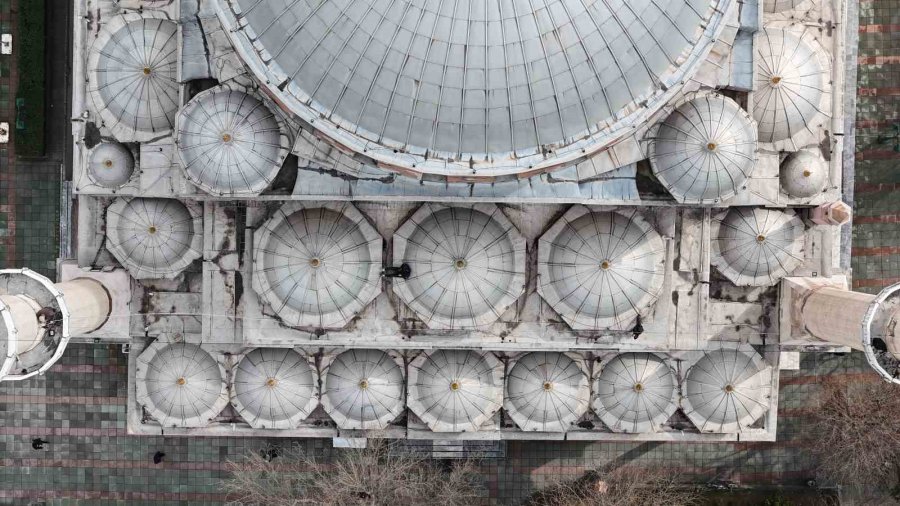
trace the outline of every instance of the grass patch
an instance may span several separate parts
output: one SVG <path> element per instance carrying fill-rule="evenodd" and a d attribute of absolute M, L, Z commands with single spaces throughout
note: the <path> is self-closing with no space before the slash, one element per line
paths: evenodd
<path fill-rule="evenodd" d="M 13 42 L 13 52 L 17 59 L 18 80 L 17 95 L 17 104 L 24 104 L 17 108 L 14 137 L 16 155 L 30 157 L 44 155 L 45 143 L 45 45 L 45 0 L 25 0 L 19 2 L 18 21 L 18 37 Z"/>

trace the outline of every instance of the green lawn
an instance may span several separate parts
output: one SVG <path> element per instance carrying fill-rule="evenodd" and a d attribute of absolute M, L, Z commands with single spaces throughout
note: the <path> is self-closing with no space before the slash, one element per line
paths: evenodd
<path fill-rule="evenodd" d="M 18 83 L 17 96 L 17 103 L 23 104 L 22 110 L 17 110 L 16 126 L 14 139 L 17 156 L 40 156 L 44 154 L 45 60 L 45 0 L 24 0 L 19 2 L 18 23 L 18 37 L 13 44 L 13 51 L 17 56 Z"/>

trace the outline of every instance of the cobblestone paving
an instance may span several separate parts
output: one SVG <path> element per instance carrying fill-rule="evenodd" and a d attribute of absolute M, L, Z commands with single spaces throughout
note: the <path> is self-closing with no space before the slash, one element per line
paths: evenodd
<path fill-rule="evenodd" d="M 80 345 L 71 347 L 61 363 L 45 376 L 25 383 L 0 385 L 0 503 L 95 504 L 99 502 L 144 503 L 221 503 L 226 462 L 266 446 L 266 439 L 130 437 L 125 434 L 126 358 L 117 347 Z M 821 379 L 829 374 L 869 375 L 860 354 L 841 356 L 804 354 L 800 371 L 782 371 L 777 443 L 659 443 L 507 443 L 505 458 L 485 462 L 483 473 L 495 502 L 513 505 L 536 488 L 612 461 L 632 460 L 640 464 L 672 467 L 699 481 L 728 480 L 746 484 L 801 485 L 814 475 L 815 463 L 804 440 L 810 433 L 810 412 L 816 408 Z M 900 123 L 900 0 L 861 0 L 860 13 L 859 106 L 853 266 L 855 288 L 873 291 L 900 279 L 900 174 L 898 166 L 900 138 L 891 142 L 894 125 Z M 24 265 L 48 272 L 55 254 L 57 199 L 53 163 L 44 163 L 46 172 L 25 173 L 19 164 L 9 167 L 13 154 L 0 149 L 0 195 L 8 198 L 0 203 L 0 264 Z M 0 116 L 8 114 L 12 78 L 0 57 Z M 330 453 L 330 441 L 304 441 L 311 451 Z M 51 441 L 45 451 L 33 451 L 29 441 L 37 436 Z M 0 0 L 0 24 L 9 20 L 8 0 Z M 157 466 L 151 460 L 157 449 L 166 452 L 165 462 Z M 20 189 L 32 191 L 29 199 L 7 197 Z"/>

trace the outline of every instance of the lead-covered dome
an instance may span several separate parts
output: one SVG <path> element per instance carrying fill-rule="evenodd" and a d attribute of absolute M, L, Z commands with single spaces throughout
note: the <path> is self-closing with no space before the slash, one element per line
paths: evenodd
<path fill-rule="evenodd" d="M 750 345 L 741 345 L 736 347 L 708 351 L 693 365 L 688 370 L 685 378 L 682 406 L 684 412 L 700 431 L 722 433 L 739 432 L 748 428 L 769 410 L 772 369 Z"/>
<path fill-rule="evenodd" d="M 336 142 L 383 162 L 415 171 L 448 174 L 493 175 L 557 166 L 565 157 L 584 157 L 582 150 L 602 147 L 661 106 L 701 64 L 723 25 L 723 14 L 732 4 L 726 0 L 631 0 L 627 2 L 580 2 L 549 0 L 528 3 L 498 0 L 451 2 L 352 0 L 303 1 L 281 0 L 230 0 L 221 3 L 219 15 L 234 45 L 259 80 L 292 111 Z"/>
<path fill-rule="evenodd" d="M 534 352 L 525 355 L 515 361 L 506 376 L 506 393 L 504 401 L 504 408 L 511 418 L 523 431 L 564 432 L 570 429 L 584 414 L 588 409 L 590 400 L 590 382 L 584 367 L 583 359 L 562 353 Z"/>
<path fill-rule="evenodd" d="M 178 145 L 178 154 L 187 178 L 206 192 L 218 195 L 257 195 L 270 186 L 280 169 L 289 149 L 288 137 L 282 130 L 280 121 L 268 107 L 257 98 L 244 92 L 220 88 L 214 88 L 198 94 L 178 113 L 176 141 Z"/>
<path fill-rule="evenodd" d="M 393 291 L 431 328 L 473 328 L 493 323 L 524 292 L 525 278 L 525 240 L 497 206 L 490 204 L 447 207 L 436 204 L 425 204 L 405 223 L 398 229 L 393 239 L 394 265 L 408 264 L 412 270 L 409 279 L 396 278 L 393 282 Z"/>
<path fill-rule="evenodd" d="M 780 183 L 783 190 L 790 195 L 802 198 L 812 197 L 825 191 L 828 183 L 829 175 L 828 163 L 819 155 L 807 150 L 802 150 L 788 156 L 780 166 Z"/>
<path fill-rule="evenodd" d="M 410 362 L 408 386 L 409 390 L 408 403 L 410 410 L 414 413 L 435 432 L 475 432 L 500 409 L 503 401 L 503 366 L 493 354 L 464 350 L 435 350 L 423 353 Z"/>
<path fill-rule="evenodd" d="M 383 351 L 366 349 L 351 349 L 336 356 L 328 367 L 323 377 L 321 404 L 340 429 L 382 430 L 402 413 L 404 406 L 405 393 L 403 371 L 400 365 L 389 355 Z"/>
<path fill-rule="evenodd" d="M 243 419 L 253 427 L 263 429 L 292 429 L 309 416 L 318 404 L 318 378 L 316 372 L 304 356 L 292 349 L 282 348 L 257 348 L 245 355 L 234 370 L 232 382 L 232 404 Z"/>
<path fill-rule="evenodd" d="M 729 210 L 721 217 L 712 221 L 711 263 L 727 278 L 738 286 L 771 286 L 797 268 L 803 260 L 803 249 L 805 241 L 805 226 L 791 209 L 779 210 L 774 209 L 741 207 Z"/>
<path fill-rule="evenodd" d="M 593 212 L 583 206 L 574 206 L 541 237 L 538 247 L 538 292 L 572 328 L 578 330 L 631 328 L 637 314 L 646 314 L 659 297 L 665 274 L 665 247 L 660 235 L 635 211 L 619 212 Z"/>
<path fill-rule="evenodd" d="M 287 325 L 326 328 L 341 328 L 381 292 L 382 238 L 361 213 L 350 203 L 331 203 L 320 206 L 313 206 L 300 203 L 288 203 L 281 207 L 256 233 L 254 239 L 255 252 L 253 279 L 254 290 Z"/>
<path fill-rule="evenodd" d="M 149 11 L 142 14 L 129 13 L 111 18 L 101 29 L 91 48 L 88 63 L 88 90 L 96 110 L 105 126 L 110 129 L 118 140 L 144 142 L 171 132 L 179 105 L 179 89 L 177 81 L 177 25 L 162 13 Z"/>
<path fill-rule="evenodd" d="M 148 346 L 137 359 L 135 382 L 138 402 L 164 427 L 206 427 L 228 404 L 228 395 L 224 367 L 206 351 L 193 344 L 181 343 L 169 344 L 157 341 Z"/>
<path fill-rule="evenodd" d="M 650 161 L 654 174 L 677 201 L 685 203 L 716 203 L 731 198 L 741 190 L 755 168 L 757 140 L 756 128 L 748 113 L 731 99 L 720 95 L 705 95 L 690 100 L 677 107 L 659 127 L 650 145 Z"/>
<path fill-rule="evenodd" d="M 121 264 L 137 279 L 171 278 L 179 274 L 202 254 L 202 218 L 193 212 L 182 202 L 172 199 L 144 198 L 123 199 L 119 198 L 109 206 L 106 213 L 106 247 Z"/>
<path fill-rule="evenodd" d="M 754 96 L 753 115 L 758 124 L 760 142 L 775 143 L 777 147 L 793 150 L 808 144 L 819 144 L 817 130 L 827 117 L 830 106 L 831 69 L 828 57 L 821 45 L 812 35 L 796 33 L 785 29 L 767 28 L 758 34 L 755 44 L 757 55 L 756 92 Z"/>
<path fill-rule="evenodd" d="M 765 12 L 768 13 L 778 13 L 804 9 L 807 9 L 810 5 L 810 0 L 768 0 L 764 2 Z"/>
<path fill-rule="evenodd" d="M 120 143 L 108 142 L 110 143 L 101 143 L 92 149 L 90 153 L 87 168 L 90 179 L 100 186 L 110 189 L 116 189 L 126 184 L 132 177 L 134 170 L 134 158 L 130 150 Z"/>
<path fill-rule="evenodd" d="M 616 356 L 602 365 L 602 369 L 594 381 L 594 394 L 593 409 L 608 428 L 616 432 L 637 433 L 654 432 L 674 414 L 678 406 L 677 379 L 672 369 L 664 359 L 654 354 L 646 353 L 625 353 Z"/>

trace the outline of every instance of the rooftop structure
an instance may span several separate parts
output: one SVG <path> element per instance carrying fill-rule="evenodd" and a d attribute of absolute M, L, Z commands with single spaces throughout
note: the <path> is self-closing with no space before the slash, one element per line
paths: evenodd
<path fill-rule="evenodd" d="M 76 6 L 73 106 L 77 252 L 61 264 L 63 284 L 80 278 L 95 296 L 79 299 L 79 328 L 63 337 L 129 343 L 129 430 L 137 434 L 440 439 L 506 439 L 755 441 L 775 439 L 780 352 L 804 349 L 866 351 L 874 367 L 890 380 L 897 344 L 893 291 L 872 297 L 847 291 L 838 226 L 850 218 L 842 199 L 843 96 L 843 3 L 727 0 L 511 3 L 490 1 L 439 5 L 427 2 L 190 0 L 147 3 L 137 10 L 112 0 L 80 0 Z M 7 334 L 41 336 L 42 288 L 27 286 L 14 291 L 38 302 L 1 299 Z M 6 338 L 7 371 L 26 361 L 33 372 L 50 366 L 58 338 L 38 356 Z"/>

